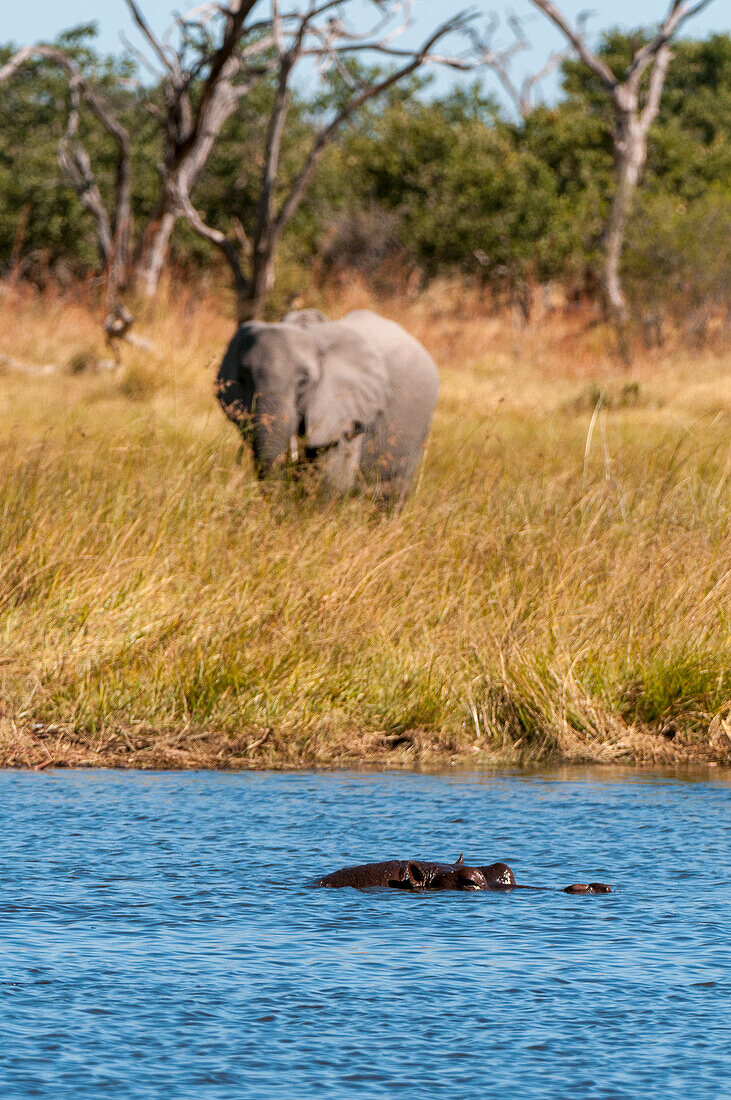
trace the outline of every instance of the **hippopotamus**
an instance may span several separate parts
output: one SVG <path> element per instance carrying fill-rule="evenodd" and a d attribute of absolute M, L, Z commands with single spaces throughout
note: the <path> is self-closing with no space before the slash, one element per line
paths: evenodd
<path fill-rule="evenodd" d="M 393 860 L 343 868 L 319 879 L 313 885 L 323 887 L 352 887 L 360 889 L 379 887 L 406 890 L 477 890 L 489 888 L 489 881 L 481 868 L 468 866 L 459 861 L 453 864 L 410 860 Z"/>
<path fill-rule="evenodd" d="M 543 890 L 551 888 L 527 886 L 517 883 L 512 869 L 505 863 L 501 862 L 480 866 L 466 865 L 461 854 L 455 863 L 440 863 L 417 860 L 394 860 L 346 867 L 316 879 L 311 885 L 317 887 L 367 889 L 377 887 L 409 891 L 446 890 L 505 890 L 522 889 Z M 611 892 L 610 887 L 602 882 L 576 883 L 566 887 L 563 892 L 574 894 L 602 894 Z"/>

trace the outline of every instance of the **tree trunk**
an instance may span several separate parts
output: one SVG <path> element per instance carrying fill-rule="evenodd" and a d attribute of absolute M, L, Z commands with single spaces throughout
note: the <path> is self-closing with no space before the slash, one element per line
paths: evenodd
<path fill-rule="evenodd" d="M 627 302 L 622 283 L 621 266 L 627 223 L 634 195 L 644 163 L 646 154 L 646 141 L 638 118 L 634 112 L 624 117 L 614 136 L 616 184 L 611 206 L 605 241 L 604 289 L 608 313 L 616 328 L 621 355 L 627 361 L 629 357 L 627 334 L 629 315 Z"/>
<path fill-rule="evenodd" d="M 167 258 L 170 238 L 177 216 L 168 211 L 163 214 L 156 228 L 151 242 L 145 252 L 140 266 L 139 275 L 145 297 L 151 299 L 156 295 L 162 270 Z"/>
<path fill-rule="evenodd" d="M 255 252 L 252 262 L 252 274 L 249 280 L 236 279 L 237 305 L 237 313 L 239 325 L 251 320 L 258 320 L 262 318 L 268 294 L 274 285 L 273 266 L 273 255 L 271 249 L 267 248 Z"/>

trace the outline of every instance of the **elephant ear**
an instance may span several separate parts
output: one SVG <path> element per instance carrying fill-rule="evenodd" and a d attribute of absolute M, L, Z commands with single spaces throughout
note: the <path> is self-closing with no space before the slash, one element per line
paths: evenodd
<path fill-rule="evenodd" d="M 382 355 L 362 337 L 336 322 L 308 327 L 308 332 L 317 343 L 321 370 L 319 382 L 308 390 L 304 406 L 304 415 L 308 447 L 320 448 L 335 444 L 344 439 L 351 439 L 366 430 L 386 408 L 388 388 L 387 370 Z"/>

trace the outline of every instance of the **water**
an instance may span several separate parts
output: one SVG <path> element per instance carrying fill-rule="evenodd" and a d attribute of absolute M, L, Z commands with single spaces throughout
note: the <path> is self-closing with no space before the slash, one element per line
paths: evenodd
<path fill-rule="evenodd" d="M 93 1098 L 388 1097 L 731 1097 L 731 781 L 727 774 L 692 782 L 659 777 L 582 773 L 528 778 L 506 775 L 119 773 L 0 773 L 0 1093 L 4 1098 Z M 521 882 L 559 886 L 600 879 L 616 884 L 616 894 L 590 897 L 551 892 L 425 894 L 307 889 L 308 878 L 346 864 L 395 857 L 454 859 L 463 848 L 466 862 L 507 860 Z"/>

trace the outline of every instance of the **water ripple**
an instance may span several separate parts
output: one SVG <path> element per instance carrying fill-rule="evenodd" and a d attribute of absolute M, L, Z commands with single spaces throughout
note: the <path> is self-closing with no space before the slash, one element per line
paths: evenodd
<path fill-rule="evenodd" d="M 3 838 L 0 855 L 0 1074 L 3 1098 L 114 1098 L 365 1097 L 730 1097 L 729 1081 L 731 787 L 725 779 L 689 783 L 656 777 L 598 777 L 364 774 L 150 774 L 91 772 L 0 774 Z M 507 860 L 521 881 L 554 886 L 596 879 L 617 884 L 612 896 L 578 897 L 555 892 L 420 895 L 307 889 L 309 878 L 347 863 L 396 857 L 453 859 L 463 849 L 467 861 Z"/>

